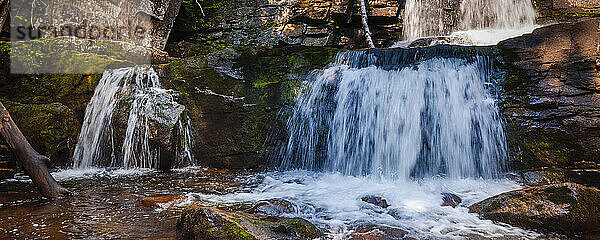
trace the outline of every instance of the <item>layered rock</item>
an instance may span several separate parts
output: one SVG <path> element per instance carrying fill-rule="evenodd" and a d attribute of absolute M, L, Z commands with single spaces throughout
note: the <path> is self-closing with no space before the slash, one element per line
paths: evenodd
<path fill-rule="evenodd" d="M 586 164 L 586 168 L 599 168 L 600 160 L 600 71 L 596 64 L 600 55 L 600 20 L 596 18 L 575 23 L 553 25 L 537 29 L 533 33 L 501 42 L 498 46 L 507 71 L 501 108 L 506 120 L 506 131 L 511 150 L 514 156 L 513 166 L 519 169 L 542 167 L 576 167 Z"/>
<path fill-rule="evenodd" d="M 600 227 L 600 192 L 598 189 L 586 187 L 572 183 L 564 183 L 536 187 L 532 187 L 501 194 L 484 200 L 469 207 L 470 212 L 474 212 L 480 214 L 483 218 L 498 221 L 525 228 L 539 230 L 549 232 L 557 232 L 566 234 L 597 233 Z"/>
<path fill-rule="evenodd" d="M 320 238 L 323 235 L 318 228 L 306 220 L 299 218 L 290 218 L 267 216 L 260 216 L 243 213 L 223 211 L 215 208 L 203 207 L 194 205 L 185 208 L 178 221 L 177 226 L 180 236 L 186 239 L 225 240 L 276 239 L 304 240 Z"/>
<path fill-rule="evenodd" d="M 552 22 L 573 21 L 583 17 L 596 17 L 600 16 L 600 2 L 593 0 L 533 0 L 533 3 L 536 8 L 538 15 L 538 23 L 542 24 Z"/>
<path fill-rule="evenodd" d="M 315 0 L 283 0 L 275 3 L 263 0 L 224 2 L 220 0 L 207 0 L 198 2 L 203 6 L 205 16 L 194 1 L 184 1 L 181 12 L 176 21 L 171 39 L 172 43 L 167 50 L 177 56 L 190 56 L 199 52 L 211 52 L 233 46 L 264 46 L 269 47 L 285 45 L 324 46 L 343 46 L 351 48 L 356 48 L 364 45 L 360 20 L 356 10 L 358 2 L 350 0 L 337 0 L 333 1 Z M 368 1 L 369 9 L 369 21 L 376 40 L 379 45 L 388 45 L 400 38 L 402 30 L 400 18 L 403 5 L 403 1 L 377 0 L 379 1 Z"/>

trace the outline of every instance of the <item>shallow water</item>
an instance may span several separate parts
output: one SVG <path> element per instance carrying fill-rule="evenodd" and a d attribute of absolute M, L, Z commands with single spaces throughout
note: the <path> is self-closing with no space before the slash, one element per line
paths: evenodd
<path fill-rule="evenodd" d="M 72 191 L 73 195 L 67 198 L 53 201 L 42 199 L 27 178 L 23 176 L 0 182 L 0 235 L 2 239 L 33 238 L 69 238 L 170 239 L 177 238 L 176 224 L 178 216 L 184 206 L 193 203 L 223 207 L 279 197 L 291 201 L 296 206 L 297 212 L 288 216 L 298 216 L 310 220 L 325 232 L 328 239 L 345 239 L 352 232 L 354 227 L 367 224 L 401 228 L 410 232 L 410 236 L 419 239 L 528 239 L 539 237 L 536 233 L 478 218 L 476 214 L 468 213 L 467 207 L 473 203 L 502 192 L 522 188 L 512 180 L 455 179 L 431 178 L 415 181 L 391 181 L 370 177 L 356 177 L 330 173 L 318 173 L 306 171 L 271 172 L 263 173 L 231 172 L 220 170 L 197 168 L 188 168 L 169 172 L 133 170 L 108 170 L 100 169 L 59 171 L 52 173 L 61 184 Z M 168 208 L 150 208 L 142 205 L 141 198 L 151 194 L 184 194 L 187 200 Z M 441 207 L 443 191 L 453 193 L 461 197 L 463 201 L 457 208 Z M 359 199 L 366 195 L 382 196 L 391 206 L 384 209 L 363 202 Z"/>
<path fill-rule="evenodd" d="M 158 209 L 142 206 L 141 197 L 157 194 L 184 194 L 193 192 L 216 195 L 237 191 L 248 191 L 248 187 L 255 185 L 259 179 L 252 174 L 243 174 L 224 171 L 198 168 L 189 168 L 184 170 L 176 170 L 168 172 L 133 170 L 110 170 L 98 169 L 58 171 L 53 174 L 61 184 L 72 191 L 73 195 L 67 198 L 51 201 L 42 198 L 27 177 L 23 176 L 0 182 L 0 239 L 64 239 L 69 238 L 84 239 L 141 239 L 171 239 L 176 238 L 176 221 L 181 210 L 187 201 L 167 209 Z"/>

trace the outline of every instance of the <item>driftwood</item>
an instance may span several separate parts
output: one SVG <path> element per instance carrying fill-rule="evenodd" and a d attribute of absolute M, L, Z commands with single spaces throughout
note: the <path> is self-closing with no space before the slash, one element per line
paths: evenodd
<path fill-rule="evenodd" d="M 29 176 L 42 195 L 43 196 L 49 198 L 56 198 L 70 193 L 67 189 L 59 185 L 49 172 L 46 164 L 50 159 L 34 150 L 12 119 L 7 110 L 0 101 L 0 135 L 5 139 L 18 162 Z"/>
<path fill-rule="evenodd" d="M 375 46 L 373 42 L 372 37 L 368 24 L 368 18 L 366 8 L 365 0 L 360 0 L 361 17 L 363 26 L 365 32 L 365 36 L 367 44 L 369 48 L 375 48 Z"/>

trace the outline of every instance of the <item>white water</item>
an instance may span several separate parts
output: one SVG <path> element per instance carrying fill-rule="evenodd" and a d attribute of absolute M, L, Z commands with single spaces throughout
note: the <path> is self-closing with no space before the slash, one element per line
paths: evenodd
<path fill-rule="evenodd" d="M 348 175 L 377 175 L 387 179 L 408 180 L 411 176 L 418 179 L 439 174 L 454 178 L 465 177 L 496 177 L 502 170 L 506 155 L 505 137 L 495 101 L 486 88 L 486 84 L 490 84 L 488 67 L 483 59 L 470 63 L 464 60 L 435 58 L 420 63 L 413 67 L 407 67 L 396 70 L 386 70 L 373 66 L 352 69 L 346 64 L 334 65 L 318 73 L 317 77 L 309 83 L 308 91 L 299 99 L 287 124 L 289 140 L 283 145 L 278 159 L 283 159 L 281 169 L 298 168 L 342 173 Z M 337 59 L 347 59 L 347 54 L 341 54 Z M 350 58 L 351 63 L 359 58 Z"/>
<path fill-rule="evenodd" d="M 255 201 L 276 198 L 286 199 L 295 204 L 297 211 L 293 214 L 285 215 L 290 217 L 297 216 L 305 218 L 325 230 L 328 239 L 347 239 L 354 227 L 366 224 L 395 227 L 409 231 L 411 236 L 420 239 L 480 239 L 485 238 L 520 239 L 533 239 L 539 234 L 507 225 L 494 223 L 488 220 L 481 220 L 476 214 L 468 213 L 468 206 L 487 197 L 503 192 L 520 188 L 516 183 L 507 180 L 453 179 L 430 178 L 412 182 L 401 182 L 377 179 L 370 177 L 357 177 L 326 173 L 319 173 L 308 171 L 289 171 L 264 174 L 264 182 L 252 192 L 220 196 L 200 194 L 191 194 L 187 195 L 198 200 L 215 204 Z M 450 192 L 459 195 L 464 201 L 458 208 L 442 207 L 442 192 Z M 383 197 L 391 206 L 385 209 L 364 202 L 359 199 L 367 195 L 375 195 Z"/>
<path fill-rule="evenodd" d="M 452 39 L 457 39 L 456 44 L 475 45 L 496 44 L 501 40 L 531 32 L 536 26 L 536 13 L 531 0 L 462 0 L 460 3 L 459 13 L 454 15 L 461 16 L 457 23 L 452 23 L 444 22 L 444 19 L 449 19 L 453 12 L 444 9 L 450 7 L 448 1 L 440 0 L 407 0 L 404 13 L 404 39 L 410 41 L 424 37 L 448 35 L 453 32 L 461 32 L 454 35 Z M 467 34 L 464 38 L 456 38 Z M 474 29 L 476 32 L 469 32 Z"/>
<path fill-rule="evenodd" d="M 159 77 L 151 67 L 132 67 L 105 71 L 95 90 L 94 94 L 87 107 L 82 128 L 74 154 L 74 168 L 102 167 L 106 166 L 130 168 L 158 168 L 159 160 L 159 152 L 156 147 L 152 147 L 149 141 L 152 137 L 151 132 L 151 121 L 155 121 L 161 124 L 178 127 L 180 134 L 183 139 L 183 146 L 178 148 L 178 156 L 180 165 L 190 164 L 192 159 L 191 150 L 191 134 L 189 120 L 181 121 L 180 115 L 186 107 L 174 102 L 175 92 L 161 88 Z M 115 112 L 120 104 L 125 104 L 129 100 L 130 104 L 125 134 L 122 146 L 115 146 L 116 142 L 113 125 Z"/>

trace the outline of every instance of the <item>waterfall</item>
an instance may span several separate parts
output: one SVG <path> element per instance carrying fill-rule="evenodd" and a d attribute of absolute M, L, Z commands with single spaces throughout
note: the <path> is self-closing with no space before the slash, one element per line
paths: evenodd
<path fill-rule="evenodd" d="M 315 72 L 304 93 L 297 101 L 287 122 L 289 140 L 281 146 L 279 154 L 282 169 L 298 168 L 342 173 L 348 175 L 378 175 L 386 178 L 399 179 L 420 178 L 439 175 L 444 175 L 452 178 L 471 177 L 495 178 L 502 171 L 506 157 L 506 145 L 502 124 L 494 98 L 494 81 L 491 77 L 490 57 L 483 56 L 459 57 L 436 57 L 435 50 L 419 50 L 420 55 L 405 49 L 351 51 L 338 54 L 336 62 L 326 69 Z M 428 55 L 422 52 L 435 52 Z"/>
<path fill-rule="evenodd" d="M 460 31 L 488 29 L 520 29 L 526 27 L 531 27 L 535 25 L 536 17 L 536 13 L 531 0 L 461 0 L 458 13 L 454 10 L 456 2 L 448 0 L 407 0 L 404 13 L 404 36 L 406 40 L 414 40 L 422 37 L 446 35 L 454 31 Z M 452 22 L 453 18 L 457 18 L 458 22 Z"/>
<path fill-rule="evenodd" d="M 161 125 L 168 129 L 174 127 L 178 128 L 178 136 L 182 140 L 182 144 L 175 144 L 177 165 L 192 163 L 191 146 L 191 134 L 189 120 L 181 120 L 181 114 L 186 108 L 175 101 L 176 91 L 162 89 L 158 76 L 152 67 L 132 67 L 105 71 L 96 88 L 93 96 L 86 109 L 84 120 L 73 157 L 75 168 L 83 168 L 105 166 L 131 168 L 159 168 L 160 148 L 150 140 L 163 141 L 165 136 L 158 136 Z M 122 129 L 115 129 L 115 124 L 122 125 L 125 130 L 121 139 L 117 133 Z M 120 147 L 118 143 L 122 143 Z"/>

